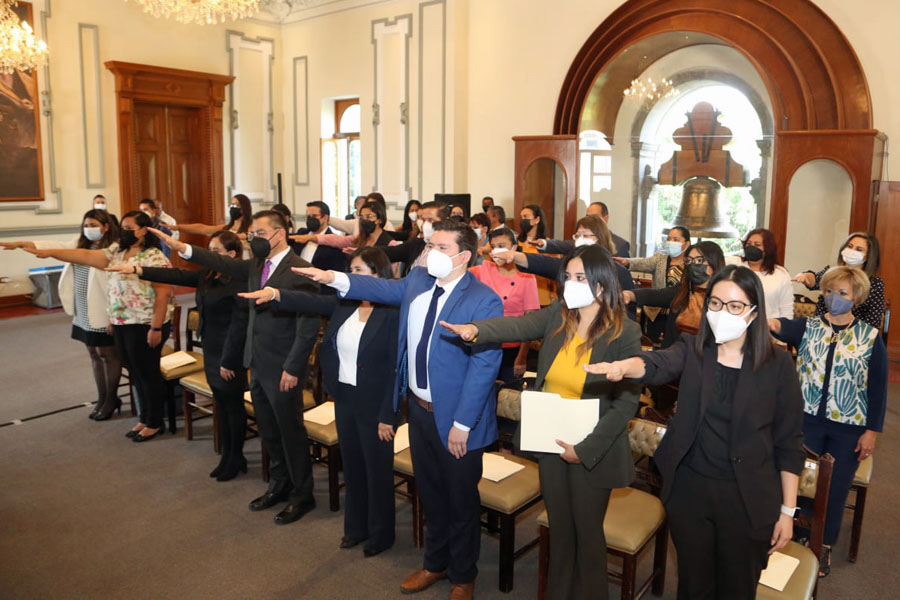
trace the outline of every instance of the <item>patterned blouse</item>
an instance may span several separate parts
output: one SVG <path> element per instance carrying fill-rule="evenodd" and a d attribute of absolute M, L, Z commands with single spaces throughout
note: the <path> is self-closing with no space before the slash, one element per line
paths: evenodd
<path fill-rule="evenodd" d="M 151 283 L 140 279 L 137 275 L 123 275 L 111 272 L 108 284 L 110 322 L 114 325 L 151 324 L 156 296 Z M 171 267 L 170 262 L 158 248 L 147 248 L 128 259 L 124 258 L 126 251 L 104 250 L 109 260 L 109 266 L 124 264 L 151 267 Z M 173 308 L 170 303 L 166 315 L 166 321 L 170 321 Z"/>

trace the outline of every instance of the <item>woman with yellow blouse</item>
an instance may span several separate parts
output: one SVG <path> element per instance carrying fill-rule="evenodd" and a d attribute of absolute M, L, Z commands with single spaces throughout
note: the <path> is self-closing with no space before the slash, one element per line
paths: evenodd
<path fill-rule="evenodd" d="M 607 598 L 606 546 L 603 523 L 612 488 L 629 486 L 635 476 L 626 429 L 638 406 L 639 385 L 627 382 L 611 383 L 605 377 L 584 373 L 584 365 L 602 360 L 620 360 L 640 353 L 640 330 L 637 324 L 627 319 L 614 264 L 608 252 L 597 246 L 584 246 L 573 250 L 564 260 L 557 279 L 563 297 L 544 309 L 518 317 L 503 317 L 466 324 L 441 324 L 465 340 L 480 343 L 544 340 L 538 359 L 536 389 L 570 398 L 600 398 L 599 420 L 592 433 L 583 440 L 557 440 L 561 454 L 541 454 L 539 460 L 541 485 L 550 524 L 550 559 L 547 597 L 556 599 Z"/>

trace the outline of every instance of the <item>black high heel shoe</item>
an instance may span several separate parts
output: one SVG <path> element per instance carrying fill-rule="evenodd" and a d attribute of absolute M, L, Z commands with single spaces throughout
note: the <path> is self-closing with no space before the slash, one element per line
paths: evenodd
<path fill-rule="evenodd" d="M 240 472 L 247 473 L 247 462 L 245 457 L 241 456 L 240 460 L 236 463 L 228 463 L 224 469 L 220 472 L 216 478 L 216 480 L 220 482 L 229 481 L 237 477 Z"/>
<path fill-rule="evenodd" d="M 96 416 L 100 413 L 102 406 L 103 402 L 99 399 L 95 404 L 93 409 L 88 416 L 89 419 L 94 420 Z"/>
<path fill-rule="evenodd" d="M 121 408 L 122 402 L 120 398 L 116 398 L 115 404 L 108 410 L 101 410 L 94 418 L 95 421 L 103 421 L 108 420 L 112 417 L 113 413 L 117 411 L 121 414 Z"/>
<path fill-rule="evenodd" d="M 158 430 L 155 432 L 146 436 L 139 433 L 132 438 L 132 441 L 138 443 L 145 442 L 153 439 L 165 433 L 165 426 L 160 426 Z"/>

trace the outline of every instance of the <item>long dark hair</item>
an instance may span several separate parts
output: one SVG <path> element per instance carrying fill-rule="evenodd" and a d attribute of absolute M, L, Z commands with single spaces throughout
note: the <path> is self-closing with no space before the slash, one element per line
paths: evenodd
<path fill-rule="evenodd" d="M 373 273 L 377 277 L 383 279 L 393 279 L 393 273 L 390 260 L 381 248 L 375 247 L 361 247 L 352 253 L 348 259 L 347 265 L 349 271 L 349 266 L 354 258 L 359 257 Z"/>
<path fill-rule="evenodd" d="M 557 275 L 557 290 L 564 291 L 566 281 L 566 269 L 570 261 L 575 258 L 580 258 L 583 262 L 585 278 L 593 291 L 599 285 L 602 291 L 599 297 L 600 309 L 594 321 L 590 326 L 587 339 L 578 349 L 578 357 L 583 356 L 585 352 L 589 352 L 598 339 L 608 331 L 613 333 L 608 341 L 613 341 L 621 335 L 626 314 L 615 265 L 608 250 L 596 245 L 574 248 L 563 260 Z M 564 300 L 560 300 L 562 324 L 552 335 L 565 331 L 565 344 L 570 343 L 574 336 L 580 319 L 579 311 L 567 309 Z"/>
<path fill-rule="evenodd" d="M 144 213 L 138 210 L 132 210 L 122 216 L 122 223 L 127 218 L 132 218 L 138 227 L 144 228 L 153 226 L 151 218 Z M 161 249 L 161 244 L 159 238 L 153 234 L 147 231 L 141 242 L 141 249 L 144 250 L 151 248 Z"/>
<path fill-rule="evenodd" d="M 292 212 L 290 208 L 286 205 L 282 203 L 277 203 L 272 206 L 271 210 L 278 212 L 282 215 L 287 223 L 287 227 L 289 234 L 294 228 L 294 224 L 292 218 Z"/>
<path fill-rule="evenodd" d="M 716 284 L 723 281 L 731 281 L 741 289 L 752 305 L 756 306 L 754 320 L 749 324 L 742 351 L 750 359 L 754 372 L 774 356 L 774 349 L 769 331 L 765 303 L 765 298 L 760 278 L 749 268 L 739 265 L 728 265 L 713 275 L 708 285 L 704 308 L 695 342 L 695 350 L 698 356 L 702 356 L 704 347 L 715 344 L 715 337 L 707 321 L 706 314 L 710 296 Z M 728 310 L 724 305 L 721 310 Z"/>
<path fill-rule="evenodd" d="M 724 255 L 719 245 L 710 241 L 702 241 L 690 246 L 683 254 L 686 260 L 689 253 L 695 249 L 699 251 L 707 261 L 713 272 L 713 278 L 725 265 Z M 688 306 L 691 293 L 694 291 L 694 286 L 686 272 L 682 277 L 681 282 L 674 298 L 670 306 L 673 310 L 680 311 L 684 309 Z M 706 288 L 709 289 L 709 283 Z"/>
<path fill-rule="evenodd" d="M 750 238 L 754 235 L 761 235 L 763 242 L 763 250 L 765 254 L 762 261 L 762 271 L 768 274 L 772 274 L 775 270 L 777 251 L 777 242 L 773 232 L 765 228 L 756 228 L 747 233 L 742 242 L 742 246 L 746 246 Z"/>
<path fill-rule="evenodd" d="M 119 239 L 119 228 L 118 223 L 111 214 L 104 210 L 96 209 L 91 209 L 86 212 L 82 219 L 82 228 L 77 245 L 78 248 L 86 249 L 97 248 L 106 248 Z M 89 218 L 99 222 L 103 225 L 108 226 L 107 230 L 100 239 L 95 242 L 88 239 L 84 234 L 84 221 Z"/>
<path fill-rule="evenodd" d="M 362 217 L 358 215 L 364 209 L 368 210 L 374 213 L 378 226 L 383 229 L 385 227 L 387 220 L 385 208 L 378 201 L 368 201 L 357 212 L 357 218 L 361 219 Z M 360 234 L 357 236 L 356 247 L 360 248 L 366 245 L 368 237 L 363 235 L 360 228 Z"/>
<path fill-rule="evenodd" d="M 250 199 L 245 194 L 236 194 L 231 198 L 238 200 L 241 211 L 241 223 L 237 232 L 239 234 L 246 234 L 251 224 L 253 211 Z M 233 225 L 233 220 L 229 215 L 229 220 L 223 229 L 230 230 Z"/>
<path fill-rule="evenodd" d="M 545 214 L 543 210 L 539 205 L 533 204 L 522 207 L 531 211 L 535 218 L 541 219 L 536 228 L 535 236 L 539 239 L 544 239 L 546 236 Z M 520 229 L 521 232 L 520 239 L 526 239 L 526 233 Z"/>
<path fill-rule="evenodd" d="M 408 231 L 412 229 L 413 224 L 410 218 L 408 213 L 410 212 L 412 206 L 416 205 L 417 211 L 421 209 L 421 204 L 418 200 L 412 199 L 407 202 L 404 210 L 403 219 L 401 230 L 404 231 Z"/>
<path fill-rule="evenodd" d="M 840 252 L 844 249 L 853 238 L 858 237 L 865 239 L 867 241 L 868 249 L 866 259 L 861 268 L 867 275 L 870 279 L 877 274 L 880 266 L 880 246 L 877 238 L 873 234 L 866 232 L 855 232 L 850 234 L 842 245 L 838 255 L 837 261 L 839 266 L 845 266 L 846 264 Z"/>

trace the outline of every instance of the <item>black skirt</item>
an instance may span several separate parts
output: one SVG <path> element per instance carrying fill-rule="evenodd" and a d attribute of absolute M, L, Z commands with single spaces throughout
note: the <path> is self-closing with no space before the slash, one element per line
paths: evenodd
<path fill-rule="evenodd" d="M 72 329 L 71 338 L 82 342 L 88 346 L 101 347 L 114 345 L 113 337 L 104 332 L 92 331 L 85 330 L 73 324 Z"/>

